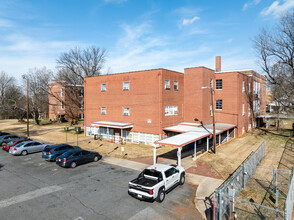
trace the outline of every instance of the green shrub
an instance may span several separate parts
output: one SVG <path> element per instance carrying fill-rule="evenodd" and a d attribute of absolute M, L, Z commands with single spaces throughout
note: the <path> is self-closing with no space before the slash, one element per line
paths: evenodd
<path fill-rule="evenodd" d="M 81 127 L 75 127 L 75 133 L 79 134 L 80 132 L 81 134 Z"/>

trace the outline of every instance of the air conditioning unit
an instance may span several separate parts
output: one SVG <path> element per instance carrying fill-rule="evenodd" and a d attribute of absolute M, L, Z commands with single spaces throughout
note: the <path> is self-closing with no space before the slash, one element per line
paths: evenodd
<path fill-rule="evenodd" d="M 129 116 L 129 113 L 123 113 L 123 116 Z"/>

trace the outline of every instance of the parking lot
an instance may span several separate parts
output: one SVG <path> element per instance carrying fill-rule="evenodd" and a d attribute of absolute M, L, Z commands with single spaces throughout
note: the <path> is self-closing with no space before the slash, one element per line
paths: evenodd
<path fill-rule="evenodd" d="M 152 203 L 140 201 L 129 196 L 127 192 L 128 188 L 128 182 L 138 175 L 138 171 L 107 164 L 103 160 L 83 165 L 73 169 L 65 169 L 58 166 L 54 163 L 44 161 L 41 157 L 41 153 L 30 154 L 26 156 L 13 156 L 6 152 L 0 150 L 0 219 L 77 219 L 81 220 L 92 219 L 195 219 L 201 219 L 200 214 L 195 210 L 193 202 L 194 186 L 186 184 L 179 186 L 168 194 L 163 203 L 152 202 Z"/>

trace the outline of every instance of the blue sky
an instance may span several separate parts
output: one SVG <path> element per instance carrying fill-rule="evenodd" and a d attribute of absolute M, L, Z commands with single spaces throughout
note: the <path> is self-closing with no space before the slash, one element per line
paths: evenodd
<path fill-rule="evenodd" d="M 185 67 L 205 66 L 214 69 L 214 60 L 217 55 L 222 56 L 222 70 L 251 69 L 259 70 L 255 53 L 252 47 L 252 40 L 262 27 L 271 27 L 278 19 L 280 14 L 294 8 L 294 0 L 203 0 L 80 0 L 0 0 L 0 71 L 4 71 L 19 78 L 21 74 L 27 73 L 30 68 L 45 66 L 55 71 L 56 61 L 61 52 L 65 52 L 76 46 L 83 47 L 94 45 L 107 49 L 107 60 L 104 70 L 112 73 L 157 68 L 165 68 L 183 72 Z"/>

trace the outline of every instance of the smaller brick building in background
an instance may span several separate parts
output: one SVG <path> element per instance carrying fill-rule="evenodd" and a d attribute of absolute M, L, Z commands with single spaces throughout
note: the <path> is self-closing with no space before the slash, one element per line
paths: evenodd
<path fill-rule="evenodd" d="M 216 71 L 205 67 L 186 68 L 183 73 L 162 69 L 139 71 L 85 78 L 84 83 L 84 122 L 86 134 L 98 134 L 105 138 L 108 136 L 111 140 L 118 142 L 124 141 L 137 143 L 152 144 L 159 139 L 170 135 L 169 131 L 165 130 L 165 128 L 185 122 L 186 125 L 195 125 L 195 118 L 203 124 L 207 124 L 212 123 L 212 118 L 210 90 L 211 86 L 214 92 L 215 106 L 215 114 L 216 122 L 235 125 L 238 136 L 256 126 L 256 116 L 265 113 L 265 95 L 266 83 L 264 77 L 252 70 L 223 72 L 221 70 L 221 58 L 216 56 Z"/>
<path fill-rule="evenodd" d="M 85 118 L 84 117 L 83 107 L 84 108 L 83 102 L 84 104 L 83 98 L 84 100 L 84 91 L 83 86 L 71 86 L 67 85 L 66 86 L 64 82 L 51 82 L 49 85 L 49 99 L 49 119 L 53 121 L 57 121 L 61 119 L 59 118 L 64 118 L 69 121 L 72 120 L 76 119 L 78 117 L 81 119 Z"/>

